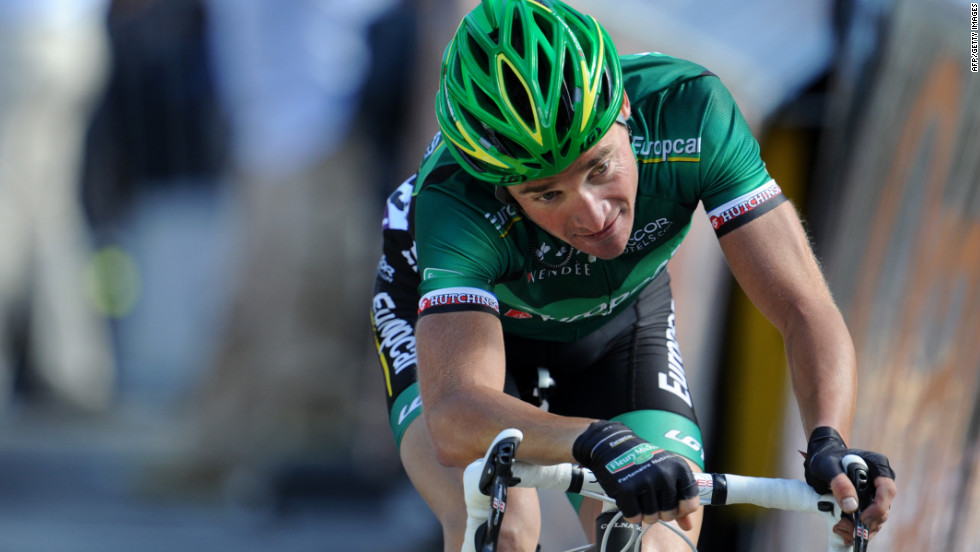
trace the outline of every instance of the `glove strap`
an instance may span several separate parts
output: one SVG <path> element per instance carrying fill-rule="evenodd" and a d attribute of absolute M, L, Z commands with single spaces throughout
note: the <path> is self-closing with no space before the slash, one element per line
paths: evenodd
<path fill-rule="evenodd" d="M 808 443 L 811 444 L 829 439 L 834 440 L 842 444 L 844 448 L 847 448 L 840 434 L 833 428 L 829 426 L 822 426 L 813 430 L 810 436 Z"/>
<path fill-rule="evenodd" d="M 595 449 L 607 435 L 613 432 L 616 426 L 623 425 L 617 422 L 612 422 L 604 420 L 600 420 L 591 423 L 585 431 L 577 437 L 573 445 L 572 453 L 577 462 L 583 465 L 589 464 L 592 460 Z"/>

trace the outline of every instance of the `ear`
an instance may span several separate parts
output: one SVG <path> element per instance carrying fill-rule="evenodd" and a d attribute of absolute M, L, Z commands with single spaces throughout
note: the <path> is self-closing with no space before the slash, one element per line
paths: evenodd
<path fill-rule="evenodd" d="M 631 115 L 631 107 L 630 102 L 628 96 L 624 90 L 623 98 L 623 102 L 620 113 L 624 119 L 629 119 Z"/>

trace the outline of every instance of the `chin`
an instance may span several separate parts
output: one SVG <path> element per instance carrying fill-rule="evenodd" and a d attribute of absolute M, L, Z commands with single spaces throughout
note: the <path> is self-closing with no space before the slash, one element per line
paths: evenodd
<path fill-rule="evenodd" d="M 574 242 L 568 242 L 580 251 L 603 260 L 611 260 L 616 258 L 623 254 L 629 241 L 629 232 L 622 232 L 618 235 L 614 235 L 599 243 L 582 240 L 578 240 L 578 245 Z"/>
<path fill-rule="evenodd" d="M 623 254 L 628 240 L 616 240 L 615 242 L 591 247 L 582 248 L 580 250 L 587 254 L 603 260 L 611 260 L 616 258 Z"/>
<path fill-rule="evenodd" d="M 613 251 L 606 249 L 600 252 L 592 253 L 590 254 L 600 259 L 607 261 L 612 260 L 622 255 L 626 247 L 622 247 L 617 249 Z"/>

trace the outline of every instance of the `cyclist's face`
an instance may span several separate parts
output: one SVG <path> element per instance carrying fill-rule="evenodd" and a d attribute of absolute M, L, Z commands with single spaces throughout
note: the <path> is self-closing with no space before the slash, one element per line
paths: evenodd
<path fill-rule="evenodd" d="M 598 143 L 579 157 L 569 168 L 553 177 L 530 181 L 507 188 L 530 219 L 546 231 L 581 251 L 602 259 L 613 259 L 624 251 L 632 229 L 637 185 L 637 166 L 627 130 L 622 124 L 615 124 Z"/>

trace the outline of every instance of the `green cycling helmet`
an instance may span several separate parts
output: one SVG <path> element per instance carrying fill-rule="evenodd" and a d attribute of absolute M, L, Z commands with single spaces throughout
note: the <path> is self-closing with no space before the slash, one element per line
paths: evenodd
<path fill-rule="evenodd" d="M 613 42 L 594 17 L 585 15 L 557 0 L 485 0 L 465 17 L 444 55 L 435 111 L 443 137 L 456 161 L 474 177 L 504 187 L 560 173 L 603 136 L 617 118 L 623 103 L 622 69 Z"/>

